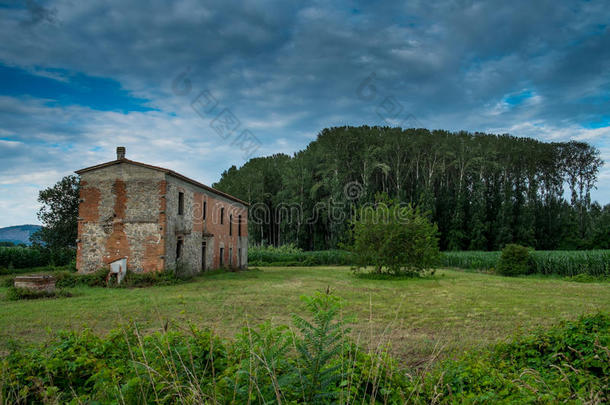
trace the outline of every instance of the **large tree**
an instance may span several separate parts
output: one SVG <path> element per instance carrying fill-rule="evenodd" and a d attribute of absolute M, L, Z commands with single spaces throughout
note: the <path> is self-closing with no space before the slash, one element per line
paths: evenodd
<path fill-rule="evenodd" d="M 267 221 L 250 221 L 250 235 L 253 243 L 283 244 L 292 242 L 307 250 L 334 248 L 345 238 L 349 220 L 360 205 L 374 202 L 376 193 L 386 193 L 393 199 L 418 206 L 422 211 L 430 212 L 439 229 L 441 250 L 498 250 L 508 243 L 516 243 L 540 249 L 583 248 L 590 244 L 594 234 L 600 240 L 603 226 L 596 224 L 606 218 L 600 215 L 594 216 L 590 194 L 595 185 L 602 162 L 597 149 L 583 142 L 546 143 L 533 139 L 502 135 L 435 130 L 361 126 L 324 129 L 305 149 L 292 156 L 281 155 L 252 159 L 242 167 L 226 171 L 215 186 L 252 203 L 251 218 L 264 211 Z M 301 211 L 301 216 L 285 216 L 285 205 Z"/>
<path fill-rule="evenodd" d="M 75 175 L 71 175 L 63 178 L 53 186 L 40 191 L 38 200 L 42 205 L 37 214 L 39 220 L 43 223 L 43 227 L 31 236 L 31 241 L 35 244 L 47 246 L 52 249 L 59 248 L 75 248 L 78 231 L 77 224 L 79 201 L 79 178 Z"/>

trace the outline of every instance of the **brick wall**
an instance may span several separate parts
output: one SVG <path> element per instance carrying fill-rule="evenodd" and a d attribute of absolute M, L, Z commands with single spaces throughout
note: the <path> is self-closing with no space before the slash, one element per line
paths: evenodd
<path fill-rule="evenodd" d="M 81 173 L 81 201 L 79 209 L 79 240 L 77 246 L 77 267 L 80 272 L 91 272 L 108 265 L 112 261 L 126 257 L 128 269 L 135 272 L 159 271 L 167 267 L 176 266 L 176 259 L 178 240 L 182 240 L 181 262 L 193 272 L 202 271 L 202 248 L 205 241 L 206 270 L 221 267 L 220 248 L 224 253 L 222 267 L 247 267 L 248 225 L 248 211 L 246 206 L 160 171 L 126 163 L 122 163 Z M 183 213 L 179 214 L 179 193 L 183 193 L 184 208 Z M 241 214 L 242 220 L 240 237 L 238 219 Z M 224 220 L 220 219 L 224 207 Z M 206 209 L 205 220 L 203 212 L 204 205 Z"/>
<path fill-rule="evenodd" d="M 169 266 L 176 264 L 176 250 L 179 238 L 183 239 L 182 256 L 182 261 L 192 267 L 194 271 L 202 270 L 202 243 L 206 243 L 206 269 L 220 268 L 220 248 L 224 249 L 223 267 L 247 267 L 247 207 L 228 199 L 171 176 L 167 176 L 168 187 L 166 196 L 167 206 L 167 218 L 166 259 Z M 184 193 L 184 215 L 178 215 L 179 193 Z M 238 216 L 242 215 L 242 236 L 238 237 Z M 233 233 L 229 236 L 229 215 L 233 215 Z M 222 225 L 220 219 L 221 208 L 224 208 L 225 215 Z M 241 248 L 242 257 L 237 258 Z M 205 219 L 202 211 L 206 207 Z M 232 250 L 232 258 L 228 256 Z"/>
<path fill-rule="evenodd" d="M 164 173 L 127 164 L 119 164 L 81 174 L 81 201 L 79 209 L 79 239 L 77 245 L 77 269 L 81 272 L 91 272 L 107 266 L 110 262 L 126 256 L 128 268 L 135 272 L 158 271 L 163 269 L 165 249 L 164 236 L 165 218 L 163 213 L 165 202 L 163 196 L 165 189 Z"/>

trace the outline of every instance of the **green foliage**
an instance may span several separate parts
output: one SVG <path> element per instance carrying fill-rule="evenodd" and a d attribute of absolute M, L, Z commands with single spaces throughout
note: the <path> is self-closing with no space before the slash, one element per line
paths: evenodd
<path fill-rule="evenodd" d="M 590 250 L 588 251 L 530 251 L 530 256 L 532 272 L 537 274 L 550 275 L 557 275 L 571 277 L 579 274 L 583 274 L 598 278 L 610 277 L 610 250 Z M 501 252 L 474 252 L 465 251 L 461 252 L 442 252 L 442 266 L 474 270 L 490 270 L 496 267 L 500 257 Z"/>
<path fill-rule="evenodd" d="M 42 206 L 37 214 L 38 218 L 44 225 L 41 229 L 33 234 L 30 238 L 35 245 L 46 246 L 52 249 L 63 248 L 75 248 L 78 234 L 77 223 L 79 204 L 80 181 L 77 175 L 71 175 L 63 178 L 53 186 L 40 191 L 38 201 Z"/>
<path fill-rule="evenodd" d="M 516 338 L 512 342 L 500 344 L 491 349 L 471 353 L 456 361 L 447 361 L 425 380 L 424 398 L 435 399 L 437 403 L 556 403 L 564 402 L 577 403 L 604 403 L 610 400 L 610 317 L 604 313 L 581 318 L 574 322 L 565 322 L 547 331 L 542 330 Z"/>
<path fill-rule="evenodd" d="M 592 315 L 517 337 L 511 341 L 441 362 L 422 372 L 401 369 L 382 345 L 371 351 L 363 350 L 349 339 L 339 300 L 327 293 L 304 298 L 308 311 L 308 318 L 293 317 L 299 333 L 292 333 L 287 326 L 273 326 L 267 322 L 255 328 L 247 328 L 233 340 L 223 340 L 211 333 L 191 327 L 176 331 L 167 323 L 161 331 L 146 335 L 142 335 L 135 324 L 128 324 L 101 337 L 86 329 L 80 332 L 62 332 L 46 344 L 28 347 L 15 344 L 0 360 L 0 398 L 7 403 L 224 403 L 231 404 L 254 403 L 341 403 L 395 404 L 414 403 L 607 403 L 610 399 L 610 316 L 603 314 Z"/>
<path fill-rule="evenodd" d="M 610 250 L 590 250 L 588 251 L 538 251 L 532 252 L 533 266 L 536 273 L 549 275 L 550 274 L 555 274 L 563 276 L 574 276 L 580 274 L 586 274 L 595 277 L 610 277 Z"/>
<path fill-rule="evenodd" d="M 344 340 L 349 330 L 345 328 L 343 321 L 337 319 L 341 308 L 340 302 L 338 298 L 329 294 L 318 294 L 312 297 L 305 296 L 301 297 L 305 303 L 313 319 L 309 321 L 297 315 L 293 315 L 293 322 L 304 338 L 296 342 L 296 348 L 299 354 L 298 361 L 305 403 L 324 403 L 331 402 L 337 394 L 333 388 L 343 380 L 344 374 L 340 363 L 333 365 L 332 360 L 339 357 L 342 353 Z"/>
<path fill-rule="evenodd" d="M 530 255 L 528 248 L 514 244 L 508 244 L 503 249 L 499 260 L 497 266 L 498 273 L 507 276 L 515 276 L 528 274 L 532 272 L 532 269 Z"/>
<path fill-rule="evenodd" d="M 11 287 L 7 290 L 6 299 L 13 301 L 22 300 L 26 300 L 44 298 L 49 298 L 70 297 L 73 295 L 69 292 L 62 289 L 57 289 L 52 292 L 49 292 L 45 290 L 38 291 L 22 288 Z"/>
<path fill-rule="evenodd" d="M 417 204 L 424 211 L 431 211 L 431 220 L 439 226 L 441 250 L 498 250 L 508 243 L 516 243 L 540 250 L 602 248 L 610 248 L 610 205 L 602 209 L 591 203 L 590 196 L 603 163 L 596 148 L 584 142 L 543 142 L 530 138 L 439 130 L 344 126 L 324 129 L 305 149 L 291 156 L 279 154 L 251 159 L 239 168 L 234 166 L 224 172 L 215 187 L 251 203 L 249 223 L 249 238 L 253 243 L 277 245 L 292 243 L 306 250 L 335 249 L 350 230 L 344 218 L 351 219 L 355 207 L 374 203 L 376 194 L 382 192 L 399 201 Z M 356 183 L 355 193 L 346 192 Z"/>
<path fill-rule="evenodd" d="M 108 269 L 101 269 L 95 272 L 84 274 L 64 271 L 55 273 L 57 287 L 66 288 L 71 288 L 80 286 L 97 287 L 119 287 L 123 288 L 148 287 L 158 285 L 172 285 L 180 283 L 190 279 L 190 277 L 183 276 L 181 277 L 177 276 L 174 270 L 170 269 L 160 272 L 151 272 L 137 273 L 128 271 L 120 285 L 116 283 L 116 278 L 112 277 L 107 283 Z"/>
<path fill-rule="evenodd" d="M 64 248 L 50 249 L 42 247 L 23 247 L 18 246 L 14 247 L 0 247 L 0 274 L 18 273 L 11 270 L 18 269 L 23 269 L 46 266 L 64 266 L 69 265 L 75 256 L 75 250 Z"/>
<path fill-rule="evenodd" d="M 441 262 L 443 266 L 471 270 L 488 270 L 496 267 L 501 252 L 466 251 L 451 251 L 441 253 Z"/>
<path fill-rule="evenodd" d="M 189 333 L 164 330 L 144 337 L 133 324 L 113 331 L 106 337 L 99 337 L 89 331 L 62 333 L 54 340 L 42 346 L 30 347 L 15 346 L 1 361 L 0 398 L 10 402 L 61 402 L 180 403 L 305 403 L 353 403 L 357 398 L 373 404 L 376 399 L 405 399 L 399 391 L 407 384 L 396 370 L 396 363 L 384 352 L 366 353 L 348 340 L 343 322 L 337 319 L 340 307 L 337 299 L 327 293 L 305 299 L 312 320 L 294 316 L 304 337 L 299 338 L 284 326 L 274 327 L 266 323 L 257 328 L 247 329 L 233 341 L 223 341 L 209 332 L 190 328 Z"/>
<path fill-rule="evenodd" d="M 10 268 L 4 269 L 0 268 L 0 275 L 11 275 L 24 274 L 31 273 L 29 274 L 40 273 L 52 273 L 61 271 L 74 272 L 76 271 L 71 264 L 64 266 L 50 266 L 34 267 L 18 268 L 20 269 Z"/>
<path fill-rule="evenodd" d="M 192 328 L 188 334 L 173 332 L 156 333 L 143 337 L 134 325 L 129 325 L 124 328 L 113 331 L 105 338 L 99 337 L 87 330 L 80 333 L 62 333 L 45 347 L 28 349 L 16 348 L 3 361 L 4 379 L 2 383 L 2 398 L 11 398 L 13 402 L 44 403 L 82 402 L 117 403 L 202 403 L 211 398 L 205 395 L 211 391 L 210 385 L 212 376 L 223 371 L 226 364 L 225 348 L 220 340 L 210 333 Z M 31 384 L 31 380 L 36 380 L 37 384 Z"/>
<path fill-rule="evenodd" d="M 251 246 L 248 250 L 248 264 L 254 266 L 305 266 L 328 265 L 347 265 L 352 264 L 352 256 L 349 252 L 340 250 L 310 251 L 305 251 L 290 244 L 277 247 L 271 246 Z"/>
<path fill-rule="evenodd" d="M 367 207 L 361 211 L 359 216 L 351 222 L 352 226 L 353 244 L 349 247 L 355 257 L 356 269 L 364 269 L 368 266 L 373 266 L 375 273 L 404 274 L 420 275 L 438 263 L 440 253 L 438 248 L 437 227 L 429 221 L 426 216 L 410 205 L 403 205 L 387 200 L 379 200 L 375 207 Z"/>
<path fill-rule="evenodd" d="M 237 335 L 233 344 L 228 346 L 228 366 L 220 379 L 218 387 L 222 396 L 226 398 L 233 398 L 232 403 L 238 404 L 253 401 L 257 403 L 265 403 L 276 399 L 278 403 L 283 401 L 287 395 L 297 394 L 293 391 L 298 382 L 295 366 L 289 352 L 293 344 L 294 336 L 286 326 L 273 327 L 268 321 L 255 328 L 246 328 L 242 333 Z"/>

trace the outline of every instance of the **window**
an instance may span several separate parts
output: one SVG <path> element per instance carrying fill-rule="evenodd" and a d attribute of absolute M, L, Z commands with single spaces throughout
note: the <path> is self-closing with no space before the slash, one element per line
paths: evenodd
<path fill-rule="evenodd" d="M 222 247 L 221 246 L 220 251 L 219 266 L 222 267 L 223 267 L 224 263 L 224 248 Z"/>
<path fill-rule="evenodd" d="M 232 250 L 232 248 L 229 248 L 229 267 L 233 266 L 232 265 L 233 248 Z"/>
<path fill-rule="evenodd" d="M 206 199 L 203 203 L 203 220 L 207 219 L 206 218 L 207 205 L 207 201 Z"/>
<path fill-rule="evenodd" d="M 224 224 L 224 207 L 221 208 L 220 220 L 220 224 Z"/>
<path fill-rule="evenodd" d="M 184 194 L 183 192 L 179 192 L 178 199 L 178 215 L 183 215 L 184 213 Z"/>
<path fill-rule="evenodd" d="M 238 236 L 242 236 L 241 228 L 242 224 L 242 217 L 240 214 L 238 217 Z"/>
<path fill-rule="evenodd" d="M 179 239 L 177 240 L 176 251 L 176 261 L 180 260 L 182 258 L 183 244 L 183 239 Z"/>
<path fill-rule="evenodd" d="M 232 224 L 233 218 L 231 214 L 229 217 L 229 236 L 232 236 Z"/>

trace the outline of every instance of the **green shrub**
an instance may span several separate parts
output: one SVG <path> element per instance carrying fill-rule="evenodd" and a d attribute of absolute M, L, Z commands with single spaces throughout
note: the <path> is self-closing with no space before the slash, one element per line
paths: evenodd
<path fill-rule="evenodd" d="M 396 202 L 381 199 L 375 206 L 363 209 L 358 217 L 351 221 L 353 242 L 349 247 L 355 258 L 355 271 L 365 269 L 369 266 L 373 266 L 373 271 L 377 273 L 420 275 L 437 265 L 440 255 L 438 244 L 438 229 L 428 218 L 417 209 L 409 205 L 402 205 Z"/>
<path fill-rule="evenodd" d="M 70 265 L 64 266 L 52 266 L 47 266 L 38 267 L 30 268 L 8 269 L 0 269 L 0 275 L 13 275 L 24 274 L 31 273 L 29 274 L 40 273 L 48 273 L 53 272 L 68 271 L 73 272 L 77 270 Z"/>
<path fill-rule="evenodd" d="M 490 349 L 473 352 L 457 360 L 446 361 L 426 378 L 423 398 L 430 401 L 434 397 L 436 403 L 605 403 L 610 399 L 610 317 L 605 313 L 585 317 L 573 322 L 564 322 L 548 330 L 541 330 L 515 338 L 512 342 L 499 344 Z"/>
<path fill-rule="evenodd" d="M 153 272 L 137 273 L 128 271 L 120 285 L 117 284 L 116 277 L 111 277 L 107 283 L 108 269 L 100 269 L 91 273 L 79 273 L 63 270 L 52 271 L 56 281 L 57 288 L 72 288 L 81 286 L 92 287 L 115 287 L 128 288 L 147 287 L 159 285 L 173 285 L 185 282 L 193 277 L 187 273 L 182 273 L 179 277 L 174 269 L 169 269 L 159 272 Z M 14 283 L 14 277 L 9 277 L 1 281 L 0 285 L 6 287 L 11 287 Z M 36 272 L 48 272 L 43 268 Z"/>
<path fill-rule="evenodd" d="M 503 249 L 499 260 L 497 266 L 498 273 L 507 276 L 514 276 L 523 275 L 531 273 L 532 268 L 530 258 L 530 254 L 528 248 L 515 244 L 508 244 Z"/>
<path fill-rule="evenodd" d="M 253 246 L 248 248 L 248 261 L 249 265 L 258 266 L 305 266 L 328 265 L 349 265 L 353 263 L 352 256 L 350 252 L 339 250 L 313 251 L 304 251 L 291 244 L 278 247 L 270 246 Z"/>
<path fill-rule="evenodd" d="M 183 278 L 178 277 L 173 269 L 159 272 L 151 272 L 137 273 L 129 271 L 126 274 L 120 285 L 117 284 L 116 277 L 111 277 L 107 283 L 108 269 L 101 269 L 95 272 L 85 274 L 68 272 L 60 272 L 53 274 L 56 278 L 56 286 L 63 288 L 67 288 L 80 286 L 97 287 L 120 287 L 124 288 L 141 287 L 148 287 L 156 285 L 173 285 L 186 281 L 190 278 L 183 275 Z"/>

